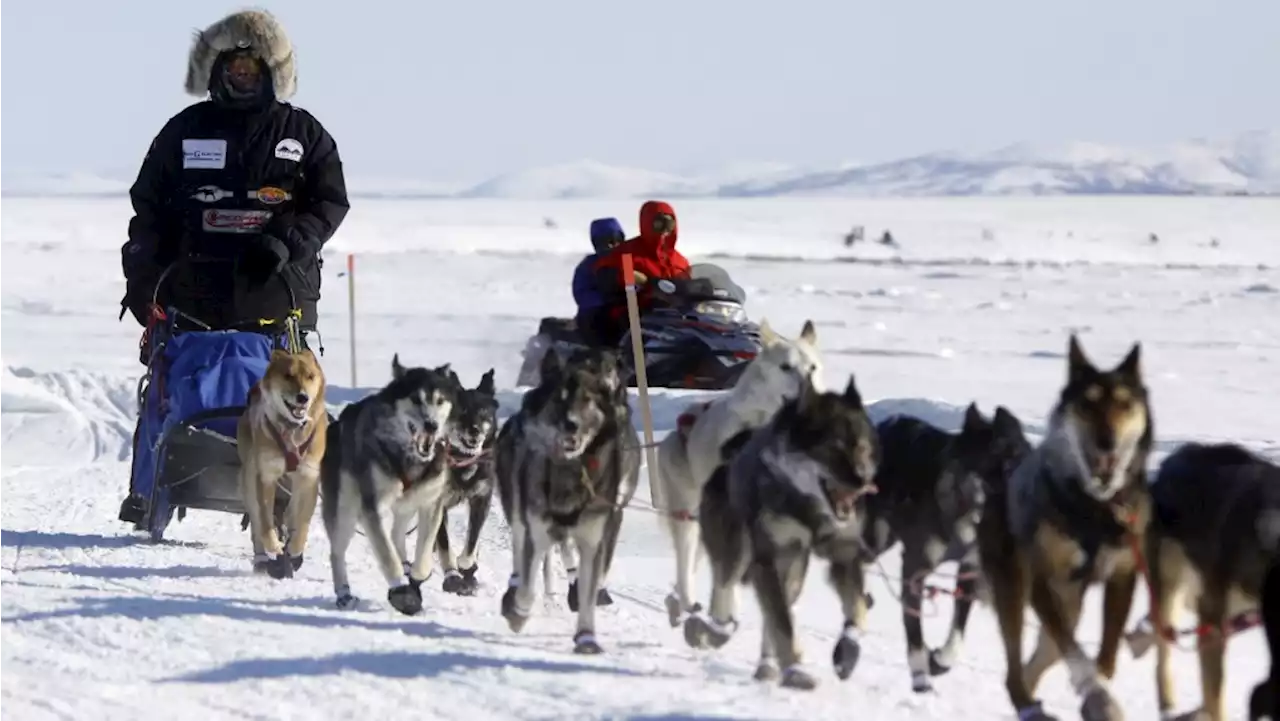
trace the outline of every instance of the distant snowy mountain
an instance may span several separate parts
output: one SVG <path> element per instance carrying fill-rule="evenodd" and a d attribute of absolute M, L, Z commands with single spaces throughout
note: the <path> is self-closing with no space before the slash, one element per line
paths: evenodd
<path fill-rule="evenodd" d="M 1097 194 L 1253 194 L 1280 194 L 1280 129 L 1249 131 L 1227 139 L 1196 139 L 1148 149 L 1124 148 L 1081 142 L 1050 146 L 1016 144 L 978 155 L 940 152 L 873 164 L 848 163 L 829 169 L 802 168 L 780 163 L 744 162 L 707 172 L 673 173 L 609 165 L 592 159 L 510 172 L 471 186 L 411 179 L 349 177 L 348 188 L 354 197 L 405 197 L 527 199 L 690 197 L 1036 195 Z M 131 179 L 83 174 L 4 173 L 3 195 L 117 195 L 126 191 Z"/>
<path fill-rule="evenodd" d="M 458 197 L 471 198 L 557 199 L 600 197 L 631 197 L 645 195 L 660 195 L 671 197 L 714 195 L 717 188 L 713 185 L 704 185 L 695 180 L 661 172 L 608 165 L 592 160 L 583 160 L 575 162 L 503 174 L 460 192 Z"/>
<path fill-rule="evenodd" d="M 1226 140 L 1190 140 L 1165 147 L 1143 150 L 1080 142 L 1056 146 L 1013 145 L 983 154 L 934 153 L 877 164 L 846 164 L 835 169 L 813 170 L 776 163 L 743 163 L 708 173 L 681 175 L 614 166 L 588 161 L 508 173 L 464 191 L 463 197 L 539 199 L 601 197 L 708 197 L 1099 194 L 1280 194 L 1280 129 L 1245 133 Z"/>

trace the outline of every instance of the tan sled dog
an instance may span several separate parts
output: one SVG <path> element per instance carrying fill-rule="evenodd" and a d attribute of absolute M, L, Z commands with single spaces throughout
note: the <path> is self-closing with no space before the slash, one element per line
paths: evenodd
<path fill-rule="evenodd" d="M 267 572 L 276 579 L 291 577 L 302 564 L 310 524 L 317 504 L 320 463 L 324 453 L 328 416 L 324 400 L 326 380 L 315 356 L 309 349 L 294 353 L 275 350 L 263 379 L 250 392 L 248 405 L 237 426 L 238 451 L 241 463 L 240 488 L 249 520 L 254 553 L 254 570 Z M 276 529 L 275 500 L 278 482 L 285 487 L 290 495 L 283 523 L 288 537 L 283 544 Z"/>

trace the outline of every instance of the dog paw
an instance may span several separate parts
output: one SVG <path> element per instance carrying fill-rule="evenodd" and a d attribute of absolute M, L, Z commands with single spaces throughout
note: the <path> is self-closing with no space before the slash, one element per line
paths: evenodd
<path fill-rule="evenodd" d="M 588 631 L 578 631 L 574 637 L 574 653 L 582 655 L 598 655 L 603 653 L 603 650 L 596 641 L 592 632 Z"/>
<path fill-rule="evenodd" d="M 929 675 L 914 671 L 911 673 L 912 689 L 913 693 L 927 693 L 933 690 L 932 682 Z"/>
<path fill-rule="evenodd" d="M 520 633 L 528 620 L 528 615 L 520 612 L 516 604 L 517 587 L 509 587 L 501 599 L 501 614 L 507 622 L 510 630 L 516 633 Z"/>
<path fill-rule="evenodd" d="M 359 599 L 348 592 L 337 597 L 335 605 L 339 610 L 351 610 L 357 607 Z"/>
<path fill-rule="evenodd" d="M 669 624 L 673 628 L 680 626 L 683 620 L 684 613 L 680 599 L 673 591 L 665 597 L 664 601 L 665 609 L 668 615 Z"/>
<path fill-rule="evenodd" d="M 579 601 L 578 590 L 579 587 L 576 579 L 569 584 L 566 599 L 570 611 L 576 613 L 579 609 L 580 605 Z"/>
<path fill-rule="evenodd" d="M 293 571 L 298 572 L 302 566 L 304 561 L 303 553 L 295 556 L 291 555 L 289 557 L 292 565 Z"/>
<path fill-rule="evenodd" d="M 403 614 L 412 616 L 418 614 L 423 609 L 423 601 L 419 586 L 411 583 L 389 589 L 387 596 L 389 603 L 397 610 Z"/>
<path fill-rule="evenodd" d="M 447 593 L 461 595 L 465 581 L 463 576 L 456 570 L 450 570 L 446 571 L 442 584 L 442 590 Z"/>
<path fill-rule="evenodd" d="M 874 597 L 871 593 L 867 592 L 864 595 L 864 600 L 867 611 L 873 609 L 875 604 Z"/>
<path fill-rule="evenodd" d="M 252 564 L 252 569 L 255 574 L 266 574 L 271 564 L 271 559 L 264 554 L 256 554 L 253 559 Z"/>
<path fill-rule="evenodd" d="M 280 580 L 293 577 L 294 567 L 290 558 L 286 553 L 271 560 L 267 566 L 267 572 L 273 579 Z"/>
<path fill-rule="evenodd" d="M 1019 721 L 1059 721 L 1056 717 L 1047 713 L 1043 710 L 1041 702 L 1035 701 L 1031 705 L 1018 709 L 1018 717 Z"/>
<path fill-rule="evenodd" d="M 835 645 L 832 655 L 832 659 L 835 672 L 839 679 L 844 680 L 848 679 L 854 671 L 860 657 L 860 644 L 857 639 L 846 635 L 841 637 Z"/>
<path fill-rule="evenodd" d="M 782 673 L 781 686 L 787 688 L 798 690 L 814 690 L 818 685 L 818 680 L 797 665 L 793 665 L 785 669 Z"/>
<path fill-rule="evenodd" d="M 929 654 L 929 675 L 936 676 L 944 675 L 950 671 L 952 667 L 952 663 L 940 649 L 932 649 Z"/>
<path fill-rule="evenodd" d="M 753 676 L 754 680 L 762 682 L 775 682 L 779 680 L 781 676 L 781 672 L 776 660 L 772 658 L 763 658 L 759 661 Z"/>
<path fill-rule="evenodd" d="M 732 619 L 722 625 L 700 613 L 693 613 L 685 620 L 684 633 L 686 643 L 692 648 L 719 648 L 726 644 L 732 637 L 737 627 L 737 622 Z"/>
<path fill-rule="evenodd" d="M 602 587 L 597 590 L 597 595 L 596 606 L 608 606 L 613 604 L 613 599 L 606 588 Z"/>
<path fill-rule="evenodd" d="M 1085 696 L 1081 706 L 1081 713 L 1082 721 L 1123 721 L 1124 717 L 1123 712 L 1110 693 L 1103 688 L 1097 687 L 1088 692 Z"/>
<path fill-rule="evenodd" d="M 478 564 L 473 563 L 472 566 L 466 569 L 459 569 L 462 576 L 462 584 L 458 594 L 465 596 L 475 596 L 479 585 L 476 575 Z"/>

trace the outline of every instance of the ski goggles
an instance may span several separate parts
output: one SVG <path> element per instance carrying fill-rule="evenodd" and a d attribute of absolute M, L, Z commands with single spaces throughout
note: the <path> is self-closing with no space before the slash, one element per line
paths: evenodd
<path fill-rule="evenodd" d="M 665 235 L 676 231 L 676 220 L 673 215 L 665 213 L 656 214 L 651 223 L 651 228 L 656 234 Z"/>

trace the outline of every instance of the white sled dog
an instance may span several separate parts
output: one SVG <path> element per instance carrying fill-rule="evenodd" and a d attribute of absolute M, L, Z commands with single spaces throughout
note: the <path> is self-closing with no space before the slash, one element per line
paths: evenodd
<path fill-rule="evenodd" d="M 812 321 L 806 321 L 795 342 L 777 334 L 764 319 L 760 325 L 762 349 L 729 392 L 711 401 L 690 406 L 679 418 L 676 432 L 669 433 L 657 447 L 659 488 L 651 489 L 651 494 L 674 544 L 677 569 L 674 589 L 665 601 L 671 627 L 679 627 L 687 615 L 698 611 L 701 607 L 693 601 L 695 594 L 695 575 L 704 551 L 700 543 L 698 508 L 704 485 L 721 461 L 721 446 L 742 431 L 753 430 L 765 425 L 788 400 L 797 398 L 805 387 L 820 392 L 824 391 L 822 362 L 816 343 L 816 330 Z"/>

